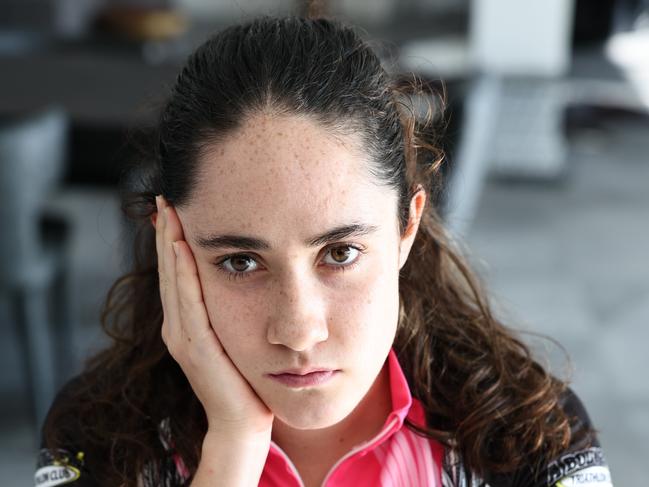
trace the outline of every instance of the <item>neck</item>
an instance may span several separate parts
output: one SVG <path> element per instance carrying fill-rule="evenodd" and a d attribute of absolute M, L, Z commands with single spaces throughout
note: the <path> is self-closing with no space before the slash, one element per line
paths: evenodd
<path fill-rule="evenodd" d="M 390 381 L 387 360 L 370 389 L 355 409 L 344 419 L 338 423 L 326 428 L 311 430 L 301 430 L 295 429 L 276 419 L 272 431 L 272 439 L 289 457 L 299 470 L 301 465 L 313 465 L 315 459 L 331 466 L 341 457 L 354 447 L 378 434 L 391 410 Z M 327 458 L 323 458 L 323 452 L 327 452 Z"/>

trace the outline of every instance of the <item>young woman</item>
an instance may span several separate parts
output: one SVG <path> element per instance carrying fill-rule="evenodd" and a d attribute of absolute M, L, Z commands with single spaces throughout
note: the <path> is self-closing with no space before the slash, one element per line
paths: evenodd
<path fill-rule="evenodd" d="M 435 146 L 426 141 L 406 92 L 386 72 L 375 54 L 353 29 L 327 19 L 261 18 L 223 30 L 195 50 L 182 70 L 160 118 L 155 161 L 140 168 L 138 189 L 125 194 L 125 210 L 137 223 L 135 268 L 111 288 L 102 321 L 114 344 L 88 361 L 85 370 L 60 391 L 45 422 L 35 485 L 176 486 L 481 486 L 611 485 L 605 461 L 585 411 L 573 393 L 532 359 L 527 347 L 491 314 L 484 292 L 448 239 L 431 200 L 440 184 L 440 161 Z"/>

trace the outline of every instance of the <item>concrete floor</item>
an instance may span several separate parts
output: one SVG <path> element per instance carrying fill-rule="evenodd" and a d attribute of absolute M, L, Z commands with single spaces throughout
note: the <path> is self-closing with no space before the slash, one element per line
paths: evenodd
<path fill-rule="evenodd" d="M 597 132 L 582 133 L 572 140 L 567 178 L 556 185 L 489 184 L 483 193 L 480 209 L 468 240 L 474 258 L 497 301 L 515 326 L 550 336 L 567 348 L 572 364 L 572 385 L 584 402 L 597 429 L 610 465 L 615 486 L 645 485 L 649 435 L 649 383 L 645 375 L 649 368 L 649 192 L 648 125 L 617 123 Z M 548 354 L 554 370 L 561 371 L 565 363 L 560 352 L 550 346 Z"/>
<path fill-rule="evenodd" d="M 484 189 L 477 217 L 467 240 L 473 260 L 492 291 L 499 308 L 512 325 L 556 338 L 568 351 L 573 365 L 573 386 L 586 405 L 600 434 L 616 486 L 643 485 L 649 453 L 649 384 L 645 376 L 649 368 L 649 227 L 649 130 L 647 126 L 618 123 L 596 133 L 585 132 L 572 139 L 567 175 L 561 181 L 542 184 L 490 181 Z M 102 344 L 97 325 L 98 308 L 105 292 L 120 269 L 119 215 L 115 195 L 71 189 L 53 199 L 52 204 L 68 212 L 76 223 L 72 253 L 75 296 L 75 316 L 80 327 L 74 347 L 82 357 Z M 7 325 L 0 327 L 0 367 L 6 372 L 0 375 L 1 390 L 0 439 L 2 484 L 8 486 L 31 485 L 36 455 L 36 446 L 26 411 L 27 396 L 18 367 L 15 332 Z M 559 351 L 530 338 L 537 349 L 546 350 L 553 369 L 561 373 L 565 365 Z M 5 311 L 0 306 L 0 318 L 6 323 Z"/>

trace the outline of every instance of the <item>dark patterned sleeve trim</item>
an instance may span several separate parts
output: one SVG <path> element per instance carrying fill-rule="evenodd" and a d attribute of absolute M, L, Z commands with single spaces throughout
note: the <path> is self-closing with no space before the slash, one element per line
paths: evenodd
<path fill-rule="evenodd" d="M 43 448 L 39 452 L 37 464 L 37 469 L 34 475 L 34 483 L 35 487 L 53 487 L 66 484 L 73 483 L 84 480 L 82 476 L 84 461 L 84 451 L 73 452 L 63 449 L 52 450 Z"/>
<path fill-rule="evenodd" d="M 584 487 L 612 487 L 611 475 L 602 451 L 600 447 L 593 447 L 582 450 L 571 452 L 563 455 L 559 458 L 548 465 L 548 485 L 552 486 L 561 487 L 577 486 Z"/>

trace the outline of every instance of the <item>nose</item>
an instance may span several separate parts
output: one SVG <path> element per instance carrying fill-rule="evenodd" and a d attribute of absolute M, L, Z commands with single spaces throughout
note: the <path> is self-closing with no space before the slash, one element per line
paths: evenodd
<path fill-rule="evenodd" d="M 321 297 L 309 279 L 294 276 L 281 281 L 277 281 L 275 294 L 278 298 L 274 303 L 270 303 L 274 308 L 275 312 L 271 314 L 267 329 L 267 339 L 269 343 L 285 346 L 295 351 L 303 351 L 308 350 L 317 344 L 326 340 L 329 334 L 325 307 Z"/>

